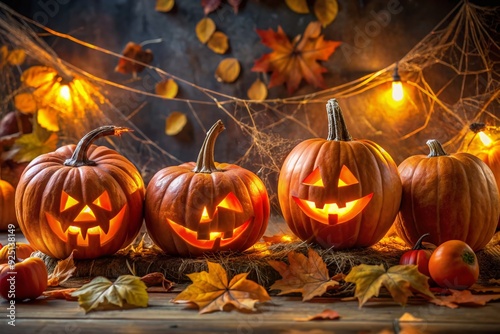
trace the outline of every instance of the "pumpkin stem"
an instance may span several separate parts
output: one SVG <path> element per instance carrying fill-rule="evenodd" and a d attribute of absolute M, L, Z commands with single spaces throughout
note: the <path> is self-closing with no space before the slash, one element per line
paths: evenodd
<path fill-rule="evenodd" d="M 422 247 L 422 242 L 424 238 L 430 235 L 429 233 L 426 233 L 424 234 L 418 239 L 416 243 L 413 247 L 412 250 L 417 250 L 424 249 L 426 248 Z"/>
<path fill-rule="evenodd" d="M 447 156 L 448 155 L 444 150 L 440 142 L 434 139 L 431 139 L 426 142 L 430 150 L 430 152 L 428 156 L 429 157 Z"/>
<path fill-rule="evenodd" d="M 344 141 L 351 141 L 352 139 L 347 129 L 343 115 L 342 111 L 336 99 L 330 99 L 327 103 L 328 127 L 328 135 L 327 140 Z"/>
<path fill-rule="evenodd" d="M 95 129 L 86 134 L 78 143 L 74 152 L 71 158 L 66 160 L 64 163 L 65 166 L 79 167 L 82 166 L 93 166 L 97 164 L 94 161 L 88 160 L 87 151 L 94 141 L 100 138 L 105 136 L 114 135 L 118 136 L 122 133 L 131 131 L 133 130 L 125 127 L 119 127 L 111 125 L 107 125 Z"/>
<path fill-rule="evenodd" d="M 218 120 L 208 131 L 199 153 L 197 160 L 196 166 L 193 170 L 193 172 L 198 173 L 210 173 L 220 170 L 215 166 L 214 157 L 214 152 L 215 142 L 218 136 L 225 128 L 221 120 Z"/>

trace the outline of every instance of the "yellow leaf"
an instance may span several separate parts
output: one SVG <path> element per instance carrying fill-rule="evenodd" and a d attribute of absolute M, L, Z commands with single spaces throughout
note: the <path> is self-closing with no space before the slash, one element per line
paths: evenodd
<path fill-rule="evenodd" d="M 180 112 L 174 111 L 167 118 L 165 128 L 165 133 L 170 136 L 172 136 L 176 135 L 181 132 L 184 127 L 187 123 L 187 118 L 185 114 Z"/>
<path fill-rule="evenodd" d="M 420 273 L 415 265 L 398 265 L 391 267 L 386 271 L 383 265 L 370 265 L 362 264 L 352 268 L 350 273 L 346 276 L 345 281 L 354 283 L 356 284 L 355 297 L 358 298 L 360 309 L 372 296 L 378 296 L 381 287 L 384 286 L 389 292 L 396 302 L 404 306 L 407 302 L 407 298 L 412 295 L 411 288 L 429 297 L 434 298 L 429 288 L 428 277 Z"/>
<path fill-rule="evenodd" d="M 16 140 L 12 149 L 15 153 L 13 160 L 17 162 L 28 162 L 40 155 L 50 152 L 55 151 L 57 147 L 58 139 L 57 134 L 50 132 L 38 127 L 35 127 L 33 132 L 28 134 L 24 134 Z"/>
<path fill-rule="evenodd" d="M 121 275 L 113 282 L 104 277 L 96 277 L 91 282 L 84 285 L 79 289 L 73 292 L 71 295 L 78 298 L 79 305 L 84 309 L 86 313 L 93 310 L 103 310 L 138 307 L 147 307 L 149 299 L 145 283 L 138 277 L 130 275 Z"/>
<path fill-rule="evenodd" d="M 309 13 L 309 9 L 307 4 L 307 0 L 287 0 L 285 1 L 288 7 L 293 11 L 300 14 L 304 14 Z"/>
<path fill-rule="evenodd" d="M 60 130 L 58 123 L 58 116 L 57 111 L 52 108 L 42 108 L 40 109 L 39 109 L 36 116 L 37 120 L 37 123 L 42 127 L 50 131 L 56 132 Z"/>
<path fill-rule="evenodd" d="M 233 277 L 229 283 L 226 271 L 220 264 L 208 262 L 208 272 L 193 273 L 188 275 L 193 283 L 180 293 L 173 301 L 176 303 L 195 303 L 199 308 L 199 313 L 206 313 L 216 311 L 223 311 L 225 306 L 232 305 L 238 309 L 243 310 L 255 310 L 255 303 L 268 301 L 271 299 L 264 287 L 250 280 L 246 279 L 248 273 L 239 274 Z"/>
<path fill-rule="evenodd" d="M 214 33 L 216 29 L 216 26 L 214 22 L 211 18 L 207 17 L 205 17 L 198 22 L 196 26 L 196 34 L 201 43 L 205 44 L 211 38 Z"/>
<path fill-rule="evenodd" d="M 268 93 L 267 86 L 259 79 L 257 79 L 251 86 L 248 90 L 247 93 L 248 97 L 252 100 L 254 100 L 261 101 L 266 99 Z"/>
<path fill-rule="evenodd" d="M 172 79 L 168 79 L 157 83 L 155 88 L 156 94 L 169 98 L 173 98 L 177 95 L 178 91 L 178 86 L 176 82 Z"/>
<path fill-rule="evenodd" d="M 213 51 L 218 54 L 224 54 L 227 50 L 229 46 L 228 44 L 228 40 L 227 36 L 223 33 L 219 31 L 215 31 L 212 35 L 208 41 L 208 47 Z"/>
<path fill-rule="evenodd" d="M 423 319 L 414 316 L 410 313 L 406 312 L 399 318 L 399 321 L 404 322 L 412 322 L 423 321 Z"/>
<path fill-rule="evenodd" d="M 21 80 L 26 86 L 31 87 L 38 88 L 47 83 L 52 83 L 57 75 L 57 72 L 53 69 L 49 67 L 41 66 L 32 66 L 24 71 L 21 76 Z"/>
<path fill-rule="evenodd" d="M 314 249 L 310 248 L 308 251 L 308 257 L 293 251 L 288 254 L 289 265 L 283 262 L 271 260 L 267 262 L 282 275 L 282 279 L 275 282 L 269 289 L 281 290 L 280 295 L 297 292 L 301 293 L 304 301 L 310 300 L 314 297 L 323 295 L 328 289 L 339 285 L 339 282 L 330 277 L 327 267 L 324 261 Z"/>
<path fill-rule="evenodd" d="M 314 4 L 314 11 L 316 16 L 321 23 L 324 28 L 333 21 L 336 17 L 338 13 L 338 4 L 337 0 L 317 0 Z"/>
<path fill-rule="evenodd" d="M 35 113 L 37 109 L 37 105 L 35 100 L 33 94 L 29 93 L 19 93 L 21 94 L 17 94 L 14 98 L 14 105 L 17 110 L 25 114 L 31 114 Z"/>
<path fill-rule="evenodd" d="M 228 58 L 222 60 L 219 64 L 216 70 L 215 75 L 216 79 L 220 82 L 224 82 L 229 83 L 234 82 L 238 78 L 240 71 L 240 66 L 239 61 L 235 58 Z"/>
<path fill-rule="evenodd" d="M 57 286 L 63 283 L 71 277 L 76 269 L 73 258 L 73 251 L 69 257 L 63 260 L 58 261 L 58 262 L 52 273 L 48 277 L 48 286 L 52 287 Z"/>
<path fill-rule="evenodd" d="M 175 0 L 157 0 L 156 3 L 155 10 L 159 12 L 169 12 L 173 7 L 175 3 Z"/>
<path fill-rule="evenodd" d="M 7 61 L 12 65 L 21 65 L 24 61 L 26 57 L 24 50 L 20 49 L 15 49 L 10 52 L 7 58 Z"/>

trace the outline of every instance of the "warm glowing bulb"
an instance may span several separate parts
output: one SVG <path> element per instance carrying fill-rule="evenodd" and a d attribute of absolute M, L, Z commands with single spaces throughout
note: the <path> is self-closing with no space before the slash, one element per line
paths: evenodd
<path fill-rule="evenodd" d="M 392 84 L 392 97 L 394 101 L 398 102 L 402 100 L 404 96 L 403 86 L 401 81 L 393 81 Z"/>
<path fill-rule="evenodd" d="M 481 130 L 478 134 L 480 139 L 484 145 L 488 147 L 489 146 L 493 143 L 492 139 L 485 133 L 482 131 Z"/>
<path fill-rule="evenodd" d="M 65 84 L 60 86 L 59 94 L 64 100 L 69 101 L 70 101 L 71 97 L 71 93 L 68 85 Z"/>

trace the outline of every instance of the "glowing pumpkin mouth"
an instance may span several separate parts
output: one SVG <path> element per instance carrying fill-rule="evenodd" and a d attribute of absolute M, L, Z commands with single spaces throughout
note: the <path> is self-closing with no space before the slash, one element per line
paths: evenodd
<path fill-rule="evenodd" d="M 98 244 L 102 246 L 111 241 L 120 229 L 126 210 L 127 205 L 125 204 L 118 214 L 109 220 L 109 224 L 100 224 L 94 217 L 83 211 L 78 216 L 73 223 L 64 223 L 57 220 L 49 213 L 45 212 L 48 223 L 51 229 L 62 241 L 67 242 L 71 245 L 85 246 L 89 246 L 90 240 L 97 240 Z M 77 226 L 72 224 L 78 222 Z"/>
<path fill-rule="evenodd" d="M 230 237 L 224 238 L 224 234 L 228 232 L 210 232 L 210 240 L 199 240 L 197 232 L 189 229 L 174 222 L 167 218 L 167 221 L 174 232 L 181 238 L 188 243 L 198 248 L 210 250 L 218 250 L 219 248 L 227 245 L 237 238 L 246 230 L 253 218 L 251 218 L 242 225 L 229 232 Z"/>
<path fill-rule="evenodd" d="M 324 224 L 330 225 L 334 225 L 346 222 L 352 219 L 362 212 L 373 196 L 373 193 L 372 193 L 363 197 L 353 201 L 347 202 L 345 207 L 339 208 L 336 203 L 325 203 L 322 208 L 318 208 L 314 202 L 297 198 L 298 197 L 292 196 L 292 197 L 297 204 L 306 215 L 311 218 Z"/>

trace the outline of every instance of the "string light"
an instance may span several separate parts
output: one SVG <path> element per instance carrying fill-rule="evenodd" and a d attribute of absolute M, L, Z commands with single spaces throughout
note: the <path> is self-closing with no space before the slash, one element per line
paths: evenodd
<path fill-rule="evenodd" d="M 403 87 L 400 76 L 398 70 L 398 62 L 396 62 L 395 69 L 393 74 L 392 89 L 392 97 L 394 101 L 398 102 L 402 100 L 404 96 L 404 92 Z"/>
<path fill-rule="evenodd" d="M 469 127 L 471 131 L 478 135 L 482 143 L 487 147 L 491 146 L 493 144 L 493 140 L 484 132 L 486 131 L 490 133 L 496 133 L 500 132 L 500 128 L 499 128 L 495 126 L 488 126 L 484 123 L 479 122 L 475 123 L 472 123 Z"/>

